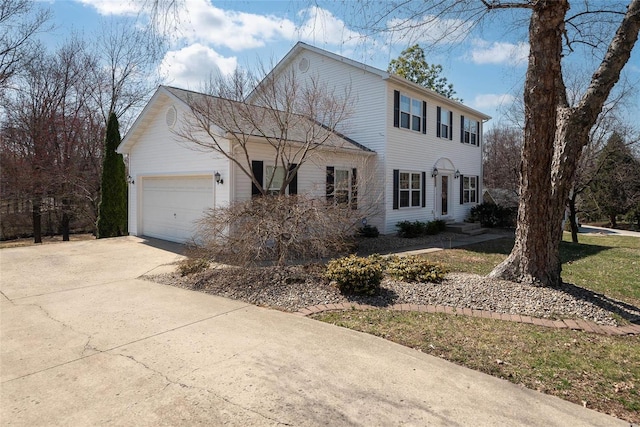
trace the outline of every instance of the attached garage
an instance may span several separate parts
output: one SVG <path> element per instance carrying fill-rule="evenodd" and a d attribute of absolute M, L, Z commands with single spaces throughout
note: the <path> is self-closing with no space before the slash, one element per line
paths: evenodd
<path fill-rule="evenodd" d="M 193 237 L 195 232 L 195 224 L 203 215 L 206 210 L 212 208 L 214 203 L 214 180 L 212 175 L 203 175 L 201 176 L 178 176 L 144 177 L 141 181 L 141 199 L 139 204 L 142 208 L 140 213 L 139 234 L 147 236 L 175 242 L 184 243 Z"/>

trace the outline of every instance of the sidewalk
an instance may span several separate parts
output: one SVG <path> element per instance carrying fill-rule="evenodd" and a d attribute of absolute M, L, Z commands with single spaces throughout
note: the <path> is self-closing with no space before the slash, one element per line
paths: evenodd
<path fill-rule="evenodd" d="M 606 228 L 602 227 L 583 225 L 579 227 L 579 233 L 581 234 L 606 235 L 618 235 L 627 236 L 640 237 L 640 232 L 631 231 L 615 229 Z"/>

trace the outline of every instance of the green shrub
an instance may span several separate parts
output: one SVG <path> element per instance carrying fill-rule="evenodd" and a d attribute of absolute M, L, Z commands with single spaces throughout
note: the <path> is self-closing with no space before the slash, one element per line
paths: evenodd
<path fill-rule="evenodd" d="M 395 224 L 398 229 L 398 236 L 406 238 L 413 238 L 421 236 L 425 234 L 426 230 L 426 223 L 419 221 L 413 221 L 415 222 L 407 221 L 402 221 Z"/>
<path fill-rule="evenodd" d="M 386 273 L 398 280 L 408 282 L 429 282 L 438 283 L 442 281 L 447 271 L 441 264 L 431 262 L 421 256 L 413 255 L 412 256 L 400 257 L 395 256 L 391 257 L 387 260 Z"/>
<path fill-rule="evenodd" d="M 209 261 L 202 258 L 188 258 L 180 262 L 177 269 L 181 276 L 185 276 L 195 274 L 201 272 L 205 270 L 209 267 Z"/>
<path fill-rule="evenodd" d="M 491 203 L 484 202 L 471 208 L 469 220 L 473 222 L 480 222 L 483 227 L 510 227 L 515 225 L 515 223 L 517 212 L 517 208 L 511 208 L 505 207 Z"/>
<path fill-rule="evenodd" d="M 377 227 L 369 225 L 365 225 L 365 226 L 358 228 L 358 235 L 362 237 L 373 238 L 378 237 L 379 235 L 379 231 Z"/>
<path fill-rule="evenodd" d="M 398 236 L 406 238 L 414 238 L 427 235 L 434 235 L 446 230 L 446 222 L 443 220 L 435 220 L 427 222 L 417 221 L 402 221 L 397 223 L 396 226 L 398 229 Z"/>
<path fill-rule="evenodd" d="M 328 263 L 325 275 L 328 279 L 336 282 L 341 292 L 345 294 L 362 295 L 376 295 L 380 290 L 380 286 L 383 276 L 383 267 L 380 261 L 381 257 L 377 255 L 366 257 L 358 257 L 354 255 L 353 255 L 332 260 Z"/>
<path fill-rule="evenodd" d="M 446 230 L 446 222 L 443 220 L 435 220 L 433 221 L 427 222 L 425 228 L 425 234 L 430 235 L 435 235 Z"/>

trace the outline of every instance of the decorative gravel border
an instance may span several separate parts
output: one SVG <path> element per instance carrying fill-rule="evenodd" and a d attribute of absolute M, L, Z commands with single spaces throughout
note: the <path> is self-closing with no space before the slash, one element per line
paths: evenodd
<path fill-rule="evenodd" d="M 504 314 L 483 310 L 478 310 L 467 308 L 457 308 L 449 306 L 436 305 L 397 304 L 383 308 L 387 310 L 396 311 L 434 313 L 440 313 L 490 319 L 532 324 L 545 327 L 576 330 L 607 335 L 640 335 L 640 324 L 632 324 L 624 326 L 611 326 L 599 325 L 593 322 L 579 319 L 552 320 L 514 314 Z M 380 309 L 380 307 L 355 303 L 340 303 L 317 305 L 301 309 L 293 314 L 304 317 L 329 311 L 358 310 L 365 310 Z"/>

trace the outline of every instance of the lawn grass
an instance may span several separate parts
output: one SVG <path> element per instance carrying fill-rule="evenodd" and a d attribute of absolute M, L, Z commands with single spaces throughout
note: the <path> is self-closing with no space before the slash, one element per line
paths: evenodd
<path fill-rule="evenodd" d="M 559 330 L 532 325 L 453 315 L 387 311 L 383 310 L 351 311 L 317 314 L 316 319 L 376 335 L 473 369 L 613 415 L 633 423 L 640 423 L 640 336 L 608 336 L 569 330 Z M 565 240 L 560 247 L 563 264 L 562 280 L 637 306 L 640 302 L 640 238 L 625 236 L 580 236 L 580 244 L 570 243 L 570 235 L 565 233 Z M 444 263 L 451 271 L 487 274 L 508 255 L 513 245 L 513 238 L 504 238 L 473 245 L 425 254 L 428 259 Z"/>
<path fill-rule="evenodd" d="M 580 243 L 576 244 L 570 242 L 570 234 L 565 233 L 564 240 L 561 245 L 562 277 L 564 281 L 636 305 L 640 304 L 640 238 L 629 236 L 580 236 Z M 514 243 L 514 238 L 503 238 L 477 244 L 426 254 L 427 259 L 444 263 L 450 271 L 471 273 L 486 275 L 509 254 Z"/>
<path fill-rule="evenodd" d="M 576 331 L 545 328 L 532 325 L 453 315 L 378 310 L 352 311 L 330 312 L 314 317 L 326 322 L 372 334 L 479 371 L 549 394 L 554 395 L 578 404 L 640 424 L 640 336 L 607 336 Z"/>

